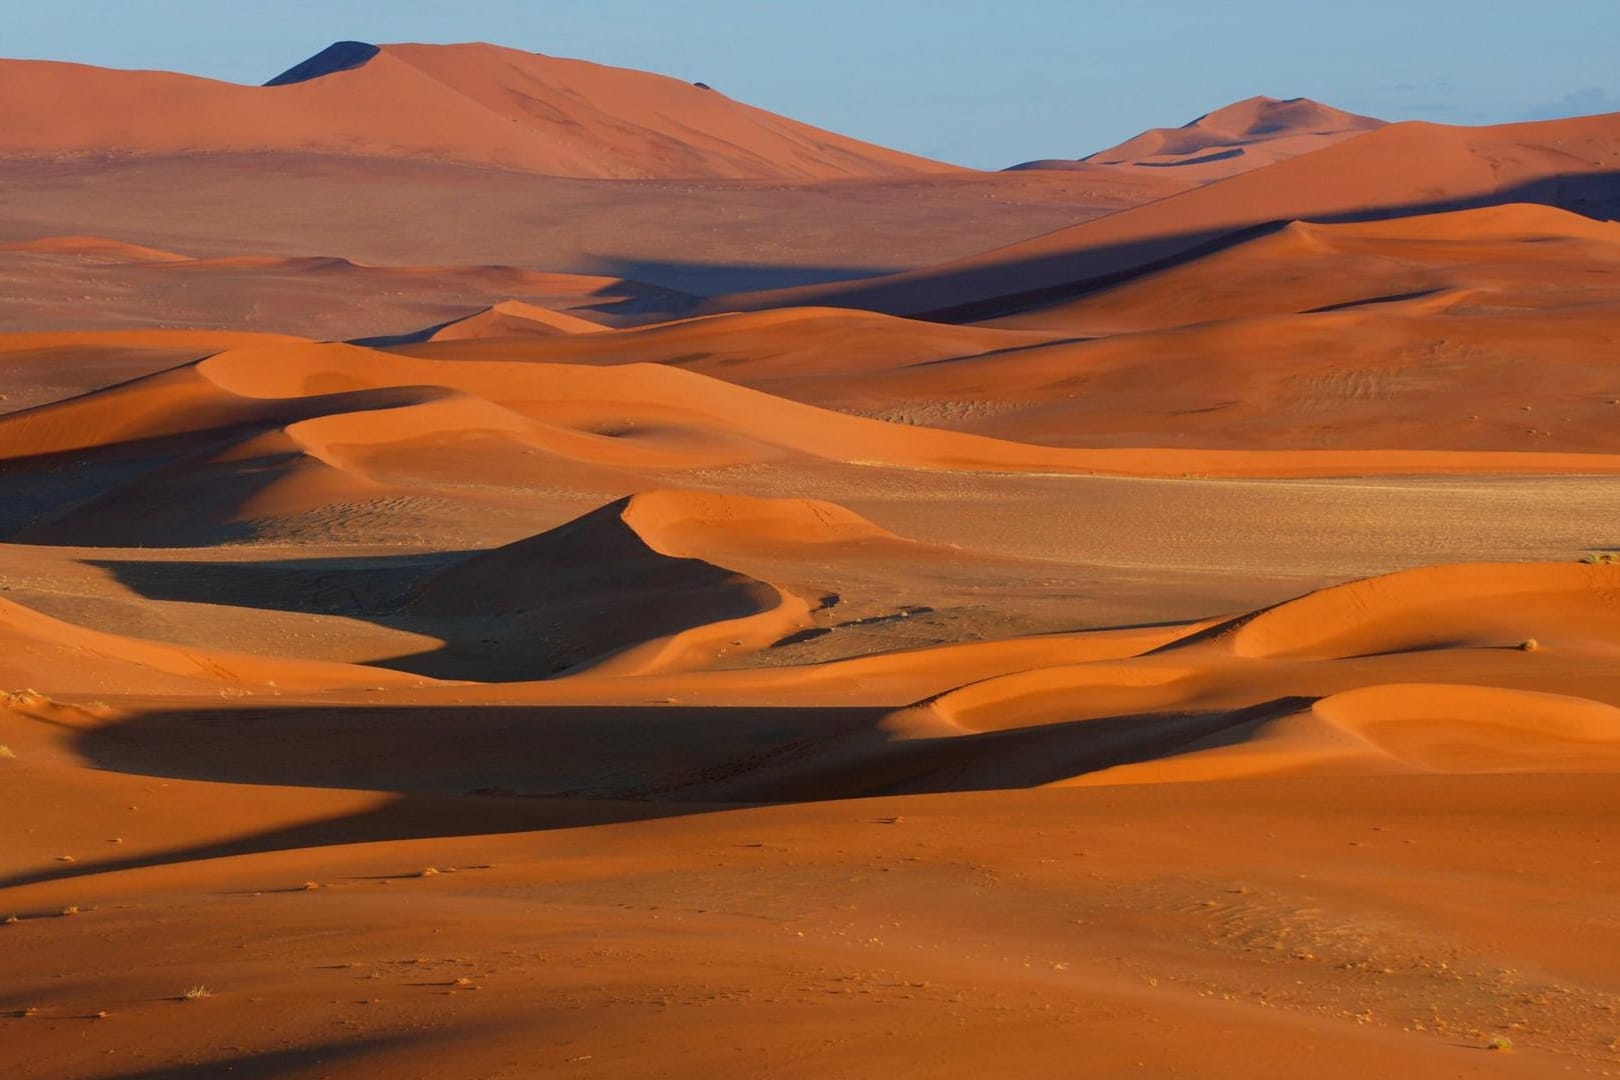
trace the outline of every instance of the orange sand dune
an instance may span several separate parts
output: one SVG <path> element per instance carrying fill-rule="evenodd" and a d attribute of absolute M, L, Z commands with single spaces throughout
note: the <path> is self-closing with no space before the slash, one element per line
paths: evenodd
<path fill-rule="evenodd" d="M 803 127 L 674 80 L 494 48 L 339 44 L 259 89 L 159 73 L 0 61 L 0 325 L 65 332 L 0 335 L 0 1072 L 24 1078 L 487 1076 L 880 1076 L 1520 1077 L 1603 1072 L 1620 1010 L 1620 799 L 1620 429 L 1614 339 L 1617 117 L 1478 129 L 1373 122 L 1302 101 L 1252 100 L 1057 170 L 960 171 Z"/>
<path fill-rule="evenodd" d="M 810 544 L 846 544 L 894 539 L 869 522 L 833 504 L 806 500 L 766 500 L 730 495 L 655 490 L 620 500 L 559 528 L 453 565 L 418 588 L 412 607 L 422 613 L 518 620 L 527 634 L 544 644 L 550 670 L 581 669 L 618 676 L 706 665 L 731 654 L 761 648 L 809 624 L 810 603 L 781 588 L 711 562 L 734 552 Z"/>
<path fill-rule="evenodd" d="M 1236 621 L 1228 627 L 1211 632 L 1222 647 L 1241 657 L 1339 657 L 1440 648 L 1504 648 L 1532 639 L 1574 648 L 1603 647 L 1620 639 L 1620 568 L 1598 565 L 1478 564 L 1425 568 L 1346 584 L 1317 592 Z"/>
<path fill-rule="evenodd" d="M 0 63 L 0 105 L 13 120 L 0 137 L 2 155 L 129 154 L 145 155 L 293 151 L 366 156 L 410 156 L 507 168 L 558 176 L 620 178 L 677 177 L 808 178 L 903 175 L 947 171 L 953 167 L 852 140 L 738 103 L 721 93 L 666 77 L 480 44 L 363 46 L 353 42 L 337 44 L 277 85 L 248 87 L 163 72 L 118 71 L 35 60 Z M 360 63 L 333 63 L 346 52 Z"/>
<path fill-rule="evenodd" d="M 152 262 L 159 263 L 188 261 L 186 256 L 145 246 L 127 243 L 107 238 L 90 236 L 51 236 L 29 241 L 20 241 L 0 244 L 0 252 L 11 252 L 56 255 L 71 255 L 106 261 L 131 262 Z"/>
<path fill-rule="evenodd" d="M 428 337 L 429 341 L 447 341 L 491 338 L 540 337 L 598 332 L 606 329 L 601 325 L 579 317 L 514 300 L 505 300 L 467 317 L 450 322 L 434 329 Z"/>
<path fill-rule="evenodd" d="M 1349 475 L 1383 472 L 1603 472 L 1620 469 L 1620 458 L 1601 454 L 1366 450 L 1354 452 L 1144 449 L 1080 450 L 1043 447 L 836 414 L 664 365 L 631 364 L 616 367 L 414 359 L 347 345 L 321 344 L 230 350 L 205 360 L 89 395 L 0 418 L 0 456 L 17 459 L 117 446 L 130 453 L 155 439 L 184 437 L 189 447 L 279 426 L 323 462 L 377 480 L 428 479 L 420 451 L 494 436 L 502 452 L 455 459 L 458 470 L 496 467 L 515 444 L 568 462 L 619 469 L 688 469 L 800 459 L 935 470 L 1126 474 Z M 387 465 L 407 450 L 416 465 Z"/>
<path fill-rule="evenodd" d="M 1607 308 L 1572 290 L 1542 309 L 1514 306 L 1511 298 L 1475 292 L 1452 292 L 1318 313 L 1254 316 L 957 359 L 935 365 L 823 378 L 813 374 L 761 383 L 762 389 L 810 404 L 1043 445 L 1312 449 L 1322 448 L 1439 450 L 1612 452 L 1620 446 L 1620 381 L 1590 359 L 1609 333 Z"/>
<path fill-rule="evenodd" d="M 1221 626 L 1197 629 L 1140 655 L 1003 673 L 934 696 L 890 716 L 882 726 L 892 741 L 878 755 L 905 784 L 921 783 L 944 767 L 977 783 L 1074 782 L 1097 784 L 1220 779 L 1287 772 L 1365 773 L 1418 768 L 1433 771 L 1620 771 L 1620 595 L 1620 566 L 1500 564 L 1424 568 L 1322 590 Z M 1443 673 L 1448 682 L 1434 687 L 1391 685 L 1410 672 Z M 980 752 L 957 748 L 964 738 Z"/>
<path fill-rule="evenodd" d="M 919 1031 L 971 1029 L 954 1060 L 928 1058 L 940 1076 L 1051 1065 L 1054 1010 L 1065 1034 L 1088 1031 L 1088 1059 L 1127 1074 L 1150 1060 L 1170 1073 L 1349 1076 L 1406 1069 L 1507 1077 L 1583 1061 L 1612 1001 L 1606 922 L 1570 938 L 1612 895 L 1610 774 L 1620 768 L 1620 566 L 1444 567 L 1321 591 L 1234 623 L 1083 634 L 864 658 L 816 670 L 616 672 L 610 665 L 541 684 L 360 687 L 237 702 L 211 692 L 91 704 L 17 695 L 0 714 L 6 811 L 22 828 L 4 867 L 6 1007 L 32 1027 L 20 1053 L 23 1074 L 119 1075 L 98 1061 L 103 1051 L 246 1068 L 296 1058 L 329 1071 L 498 1068 L 555 998 L 568 1003 L 542 1051 L 575 1072 L 707 1074 L 728 1068 L 667 1015 L 753 1038 L 745 1057 L 767 1068 L 786 1045 L 803 1047 L 817 1077 L 828 1024 L 855 1039 L 878 1002 Z M 448 570 L 430 589 L 492 605 L 559 582 L 545 567 L 601 572 L 622 540 L 633 559 L 732 547 L 894 542 L 850 513 L 812 503 L 656 491 Z M 1340 626 L 1317 659 L 1239 648 L 1244 633 Z M 1534 652 L 1493 646 L 1482 608 L 1543 638 Z M 169 1034 L 176 1008 L 231 1047 L 221 1055 Z M 980 680 L 897 712 L 883 703 L 949 676 Z M 334 1002 L 389 1038 L 325 1037 Z M 1207 1046 L 1239 1032 L 1249 1045 L 1240 1064 L 1211 1073 Z M 1019 1050 L 972 1056 L 1013 1021 L 1026 1033 Z M 1418 623 L 1459 634 L 1448 646 L 1407 632 Z M 1511 1029 L 1514 1055 L 1472 1050 Z M 430 1020 L 446 1034 L 426 1041 L 407 1033 Z M 864 1062 L 889 1042 L 843 1047 Z M 1393 651 L 1360 656 L 1366 633 Z M 1019 923 L 980 917 L 991 900 Z M 66 957 L 86 979 L 54 979 Z M 254 1003 L 251 1025 L 223 1005 Z M 180 1001 L 197 984 L 213 997 Z"/>
<path fill-rule="evenodd" d="M 423 684 L 422 678 L 372 668 L 295 658 L 272 658 L 218 650 L 199 650 L 105 633 L 92 628 L 66 623 L 0 598 L 0 686 L 31 688 L 28 692 L 11 694 L 0 706 L 25 713 L 43 709 L 48 714 L 55 708 L 43 695 L 175 692 L 208 693 L 225 686 L 232 692 L 275 695 L 281 692 L 344 688 L 373 689 Z"/>
<path fill-rule="evenodd" d="M 1353 114 L 1305 98 L 1279 99 L 1261 96 L 1240 101 L 1206 114 L 1178 128 L 1154 128 L 1113 147 L 1085 156 L 1080 163 L 1131 171 L 1161 170 L 1207 182 L 1221 179 L 1321 149 L 1359 133 L 1385 126 L 1385 121 Z"/>
<path fill-rule="evenodd" d="M 523 359 L 582 364 L 665 363 L 743 385 L 767 386 L 774 380 L 856 374 L 1029 347 L 1063 336 L 1055 332 L 1021 332 L 924 322 L 838 308 L 787 308 L 775 310 L 712 315 L 622 330 L 593 339 L 515 334 L 531 340 L 485 341 L 473 344 L 435 332 L 427 342 L 399 344 L 394 351 L 414 356 L 452 360 L 492 360 Z"/>
<path fill-rule="evenodd" d="M 1545 311 L 1565 306 L 1591 307 L 1594 290 L 1609 288 L 1620 265 L 1620 227 L 1540 204 L 1505 205 L 1360 223 L 1308 224 L 1297 221 L 1225 248 L 1084 296 L 997 320 L 994 325 L 1092 334 L 1147 330 L 1258 315 L 1305 312 L 1357 305 L 1394 305 L 1404 300 L 1453 294 L 1446 302 Z"/>
<path fill-rule="evenodd" d="M 104 529 L 156 543 L 151 529 L 170 530 L 172 541 L 186 543 L 259 518 L 405 493 L 457 488 L 465 494 L 534 474 L 555 485 L 589 475 L 594 488 L 633 488 L 646 469 L 676 471 L 797 462 L 835 462 L 850 466 L 995 473 L 1276 476 L 1472 472 L 1606 472 L 1620 470 L 1620 455 L 1434 450 L 1187 450 L 1158 447 L 1084 450 L 1047 447 L 836 414 L 661 364 L 611 366 L 412 358 L 344 344 L 296 344 L 238 349 L 94 393 L 0 417 L 0 454 L 21 471 L 56 469 L 61 454 L 92 454 L 148 462 L 141 476 L 106 473 L 81 495 L 69 495 L 29 536 L 82 543 Z"/>
<path fill-rule="evenodd" d="M 1323 221 L 1383 218 L 1510 202 L 1539 202 L 1595 216 L 1613 216 L 1612 174 L 1620 163 L 1620 116 L 1609 115 L 1471 129 L 1413 122 L 1393 124 L 1349 138 L 1320 150 L 1147 204 L 969 258 L 926 269 L 844 285 L 829 285 L 718 299 L 716 306 L 743 307 L 825 304 L 956 319 L 990 317 L 1077 295 L 1119 277 L 1229 241 L 1257 226 L 1289 220 Z"/>
<path fill-rule="evenodd" d="M 0 334 L 0 372 L 5 386 L 0 395 L 0 413 L 8 413 L 64 399 L 173 368 L 223 350 L 269 343 L 291 343 L 303 340 L 293 336 L 229 331 L 150 330 L 121 332 L 78 331 Z"/>
<path fill-rule="evenodd" d="M 1273 775 L 1336 775 L 1418 771 L 1446 773 L 1620 773 L 1620 708 L 1578 697 L 1505 689 L 1438 684 L 1386 684 L 1326 696 L 1309 707 L 1183 746 L 1162 759 L 1105 769 L 1074 781 L 1089 784 L 1181 782 Z"/>
<path fill-rule="evenodd" d="M 1620 382 L 1590 358 L 1606 346 L 1611 305 L 1620 299 L 1620 233 L 1615 226 L 1545 206 L 1520 204 L 1356 224 L 1293 224 L 1114 287 L 994 323 L 1053 336 L 959 342 L 960 354 L 919 365 L 891 346 L 846 344 L 840 353 L 793 352 L 794 367 L 776 364 L 770 341 L 744 341 L 712 374 L 820 406 L 1049 445 L 1477 449 L 1615 449 Z M 691 363 L 689 347 L 665 352 L 676 363 Z"/>
<path fill-rule="evenodd" d="M 499 304 L 507 312 L 556 309 L 551 321 L 565 320 L 577 330 L 595 326 L 593 319 L 615 320 L 647 318 L 649 312 L 682 312 L 696 300 L 674 291 L 610 276 L 543 272 L 502 265 L 373 265 L 335 257 L 245 255 L 199 258 L 162 253 L 146 254 L 136 246 L 99 238 L 53 237 L 0 247 L 0 318 L 18 329 L 52 329 L 176 327 L 298 332 L 299 337 L 328 338 L 386 337 L 410 331 L 432 316 L 442 324 L 462 321 L 473 310 Z M 589 312 L 589 317 L 564 315 L 566 308 Z"/>

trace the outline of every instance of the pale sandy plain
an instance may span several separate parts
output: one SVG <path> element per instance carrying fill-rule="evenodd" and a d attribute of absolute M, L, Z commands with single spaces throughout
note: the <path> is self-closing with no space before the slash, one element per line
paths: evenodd
<path fill-rule="evenodd" d="M 1620 368 L 1620 227 L 1610 222 L 1620 116 L 1479 129 L 1383 123 L 1302 100 L 1253 99 L 1078 160 L 979 174 L 817 131 L 680 81 L 488 47 L 346 45 L 261 88 L 38 62 L 0 62 L 0 269 L 0 1067 L 11 1077 L 1534 1077 L 1620 1074 Z"/>

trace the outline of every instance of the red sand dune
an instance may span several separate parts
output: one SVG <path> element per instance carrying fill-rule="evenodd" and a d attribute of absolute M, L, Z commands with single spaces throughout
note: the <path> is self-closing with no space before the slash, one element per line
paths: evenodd
<path fill-rule="evenodd" d="M 1275 222 L 1382 218 L 1510 202 L 1539 202 L 1596 216 L 1609 216 L 1614 208 L 1611 175 L 1620 164 L 1620 114 L 1474 128 L 1407 122 L 1368 131 L 1309 154 L 966 259 L 884 278 L 718 299 L 715 306 L 822 304 L 958 319 L 988 317 L 1070 297 L 1123 275 L 1229 241 L 1251 228 Z"/>
<path fill-rule="evenodd" d="M 1544 310 L 1564 306 L 1587 306 L 1594 289 L 1606 288 L 1620 259 L 1620 227 L 1545 205 L 1519 203 L 1358 223 L 1312 224 L 1296 221 L 1200 257 L 1189 258 L 1079 298 L 1046 305 L 997 321 L 994 325 L 1087 335 L 1155 329 L 1258 315 L 1303 312 L 1431 298 L 1437 304 Z"/>
<path fill-rule="evenodd" d="M 605 329 L 602 325 L 565 313 L 514 300 L 505 300 L 479 312 L 434 328 L 426 340 L 433 341 L 454 341 L 476 339 L 566 335 L 597 332 Z"/>
<path fill-rule="evenodd" d="M 1544 206 L 1515 204 L 1376 222 L 1329 225 L 1296 223 L 1095 293 L 980 327 L 937 324 L 849 310 L 787 308 L 695 319 L 583 339 L 407 347 L 409 353 L 443 359 L 496 357 L 588 363 L 664 362 L 821 407 L 1047 445 L 1302 448 L 1614 451 L 1620 386 L 1606 367 L 1590 362 L 1609 337 L 1609 305 L 1620 300 L 1620 235 L 1615 226 Z"/>
<path fill-rule="evenodd" d="M 778 379 L 854 375 L 995 352 L 1017 350 L 1066 336 L 1062 331 L 1014 332 L 996 329 L 923 322 L 842 308 L 784 308 L 766 311 L 727 313 L 629 328 L 590 340 L 553 337 L 523 341 L 503 340 L 440 346 L 435 343 L 452 339 L 436 333 L 425 342 L 401 343 L 393 351 L 426 358 L 503 360 L 510 359 L 609 365 L 639 362 L 663 363 L 748 386 L 765 386 Z"/>
<path fill-rule="evenodd" d="M 87 536 L 106 529 L 153 544 L 159 531 L 176 539 L 204 531 L 407 491 L 500 478 L 529 458 L 551 470 L 552 483 L 587 474 L 622 487 L 647 470 L 683 471 L 798 461 L 945 472 L 1158 475 L 1340 476 L 1395 472 L 1606 472 L 1620 470 L 1620 456 L 1612 453 L 1429 449 L 1407 450 L 1183 449 L 1160 446 L 1102 449 L 1055 448 L 850 416 L 808 406 L 665 365 L 629 364 L 609 367 L 512 361 L 419 359 L 346 344 L 295 344 L 238 349 L 94 393 L 0 417 L 0 455 L 15 469 L 57 469 L 60 455 L 92 453 L 139 460 L 156 453 L 156 466 L 67 503 L 27 532 L 37 540 Z"/>
<path fill-rule="evenodd" d="M 551 531 L 457 563 L 423 584 L 414 594 L 412 609 L 429 614 L 515 620 L 546 649 L 550 671 L 580 670 L 624 676 L 708 665 L 728 656 L 762 648 L 809 624 L 811 602 L 779 587 L 731 570 L 713 561 L 735 552 L 765 549 L 779 555 L 783 546 L 848 544 L 895 538 L 841 507 L 809 500 L 774 500 L 693 492 L 653 491 L 625 498 Z"/>
<path fill-rule="evenodd" d="M 1419 768 L 1434 771 L 1617 771 L 1620 765 L 1620 670 L 1612 667 L 1620 637 L 1620 567 L 1599 565 L 1485 564 L 1425 568 L 1325 589 L 1221 625 L 1197 628 L 1134 659 L 1116 658 L 997 675 L 930 698 L 891 717 L 886 729 L 919 756 L 960 737 L 986 732 L 1043 731 L 1036 739 L 1048 763 L 1044 782 L 1122 783 L 1217 779 L 1290 772 L 1356 773 Z M 1414 670 L 1424 672 L 1433 686 L 1400 686 Z M 1026 771 L 1034 766 L 1013 756 L 1008 763 Z"/>
<path fill-rule="evenodd" d="M 119 71 L 40 61 L 0 62 L 0 105 L 11 119 L 0 136 L 0 155 L 265 153 L 290 151 L 369 156 L 410 156 L 507 168 L 556 176 L 617 178 L 698 177 L 819 179 L 849 176 L 898 176 L 951 170 L 949 166 L 848 139 L 738 103 L 720 93 L 666 77 L 480 44 L 383 46 L 356 66 L 332 70 L 316 56 L 310 77 L 280 85 L 249 87 L 164 72 Z"/>
<path fill-rule="evenodd" d="M 1153 128 L 1113 147 L 1090 154 L 1077 162 L 1045 161 L 1027 163 L 1019 168 L 1073 168 L 1079 166 L 1101 166 L 1126 171 L 1167 171 L 1204 182 L 1218 180 L 1315 151 L 1359 133 L 1385 126 L 1385 121 L 1353 114 L 1305 98 L 1279 99 L 1261 96 L 1240 101 L 1206 114 L 1178 128 Z"/>
<path fill-rule="evenodd" d="M 545 272 L 504 265 L 372 265 L 338 257 L 238 255 L 200 258 L 156 251 L 97 237 L 50 237 L 0 246 L 0 318 L 21 330 L 180 328 L 296 332 L 303 337 L 351 339 L 406 337 L 430 317 L 449 333 L 492 332 L 508 316 L 525 313 L 509 326 L 534 326 L 536 318 L 582 331 L 602 321 L 643 320 L 651 314 L 689 311 L 697 299 L 672 290 L 611 276 Z M 455 332 L 447 327 L 491 307 L 499 308 Z"/>
<path fill-rule="evenodd" d="M 969 174 L 814 131 L 676 81 L 491 48 L 347 44 L 258 89 L 163 74 L 3 62 L 1 322 L 147 329 L 0 336 L 0 1003 L 6 1075 L 122 1079 L 176 1075 L 967 1076 L 1537 1076 L 1604 1069 L 1619 1001 L 1620 582 L 1613 309 L 1616 117 L 1478 129 L 1369 122 L 1304 102 L 1250 101 L 1054 173 Z M 631 330 L 604 327 L 692 313 L 694 297 L 635 283 L 644 273 L 694 292 L 843 279 Z M 1127 202 L 1134 208 L 908 275 L 853 283 L 853 274 L 935 263 Z"/>
<path fill-rule="evenodd" d="M 95 236 L 52 236 L 29 241 L 18 241 L 0 244 L 0 252 L 78 256 L 93 260 L 111 262 L 162 263 L 187 261 L 187 256 L 148 247 Z"/>

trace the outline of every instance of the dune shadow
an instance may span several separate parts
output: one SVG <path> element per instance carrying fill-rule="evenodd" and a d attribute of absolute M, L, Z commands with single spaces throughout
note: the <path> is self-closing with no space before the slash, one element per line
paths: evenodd
<path fill-rule="evenodd" d="M 320 1066 L 335 1066 L 374 1052 L 398 1048 L 422 1042 L 427 1036 L 420 1032 L 407 1035 L 377 1035 L 322 1042 L 281 1049 L 241 1053 L 200 1062 L 168 1064 L 122 1072 L 97 1074 L 108 1080 L 213 1080 L 225 1076 L 247 1080 L 272 1080 L 294 1074 L 301 1075 L 308 1069 Z"/>
<path fill-rule="evenodd" d="M 500 617 L 425 615 L 411 610 L 410 599 L 420 584 L 450 566 L 483 552 L 471 549 L 409 554 L 218 561 L 190 560 L 87 559 L 83 563 L 109 572 L 117 582 L 148 600 L 202 603 L 292 613 L 348 618 L 385 628 L 439 639 L 444 644 L 427 650 L 367 661 L 367 665 L 431 678 L 485 682 L 527 681 L 550 677 L 566 669 L 573 660 Z"/>
<path fill-rule="evenodd" d="M 1362 307 L 1420 299 L 1440 294 L 1448 290 L 1441 288 L 1426 288 L 1412 291 L 1367 297 L 1306 309 L 1302 314 L 1315 314 L 1356 309 Z"/>
<path fill-rule="evenodd" d="M 373 810 L 240 835 L 208 843 L 178 846 L 124 857 L 56 865 L 0 877 L 0 889 L 166 865 L 253 854 L 364 843 L 542 831 L 702 813 L 731 806 L 711 808 L 695 804 L 669 804 L 593 799 L 554 799 L 471 793 L 465 796 L 399 796 Z M 53 912 L 15 912 L 26 917 L 42 917 Z M 401 866 L 398 876 L 408 876 L 417 868 Z"/>
<path fill-rule="evenodd" d="M 666 258 L 650 259 L 626 256 L 596 255 L 590 259 L 592 273 L 644 282 L 698 298 L 730 293 L 763 291 L 860 280 L 899 272 L 902 267 L 859 267 L 807 264 L 786 265 L 759 263 L 684 261 Z M 634 302 L 617 301 L 601 305 L 593 309 L 614 314 L 637 314 Z M 671 313 L 666 305 L 662 313 Z"/>
<path fill-rule="evenodd" d="M 194 860 L 328 845 L 567 828 L 716 812 L 735 808 L 885 796 L 1031 788 L 1241 737 L 1258 722 L 1297 710 L 1315 699 L 1288 697 L 1228 710 L 1145 712 L 992 731 L 901 738 L 886 729 L 887 707 L 685 706 L 294 706 L 156 710 L 76 735 L 76 749 L 93 767 L 130 774 L 222 783 L 379 791 L 395 796 L 377 809 L 182 848 L 32 870 L 0 881 L 0 888 Z"/>
<path fill-rule="evenodd" d="M 918 285 L 903 279 L 890 283 L 874 282 L 872 289 L 845 300 L 834 295 L 819 302 L 908 313 L 910 317 L 946 323 L 972 322 L 1007 316 L 1101 292 L 1281 229 L 1294 219 L 1319 224 L 1358 223 L 1516 203 L 1542 204 L 1602 221 L 1620 219 L 1620 169 L 1601 172 L 1557 174 L 1490 192 L 1461 197 L 1409 201 L 1334 213 L 1300 215 L 1296 218 L 1267 218 L 1076 249 L 1016 262 L 965 267 L 939 280 L 943 288 L 958 295 L 978 293 L 978 299 L 930 306 L 926 299 L 912 297 Z M 1050 283 L 1021 289 L 1006 289 L 1006 282 L 1035 280 Z"/>

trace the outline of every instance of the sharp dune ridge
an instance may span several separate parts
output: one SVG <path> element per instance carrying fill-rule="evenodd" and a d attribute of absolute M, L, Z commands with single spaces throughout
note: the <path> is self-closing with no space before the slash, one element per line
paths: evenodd
<path fill-rule="evenodd" d="M 0 814 L 0 1007 L 6 1076 L 882 1076 L 1518 1077 L 1605 1071 L 1616 1050 L 1620 803 L 1620 385 L 1611 356 L 1619 297 L 1614 116 L 1476 128 L 1375 121 L 1305 99 L 1251 98 L 1078 159 L 985 174 L 808 128 L 687 81 L 486 45 L 375 45 L 345 41 L 256 86 L 46 62 L 0 60 L 0 178 Z"/>
<path fill-rule="evenodd" d="M 110 152 L 145 155 L 283 150 L 367 156 L 405 154 L 558 176 L 616 178 L 822 178 L 846 176 L 899 176 L 952 170 L 949 166 L 859 142 L 734 102 L 722 94 L 666 77 L 476 43 L 459 45 L 383 45 L 356 64 L 316 66 L 317 74 L 263 87 L 247 87 L 165 72 L 129 72 L 39 61 L 0 62 L 0 100 L 16 120 L 0 140 L 0 153 L 33 155 Z"/>

